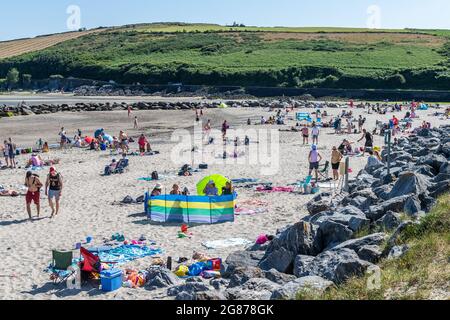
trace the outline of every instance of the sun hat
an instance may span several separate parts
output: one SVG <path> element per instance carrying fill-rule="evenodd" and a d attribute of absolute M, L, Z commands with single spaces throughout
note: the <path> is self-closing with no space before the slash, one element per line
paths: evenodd
<path fill-rule="evenodd" d="M 161 184 L 157 184 L 155 187 L 156 190 L 161 190 L 162 189 L 162 185 Z"/>
<path fill-rule="evenodd" d="M 373 151 L 380 152 L 381 150 L 381 148 L 377 146 L 376 145 L 373 149 Z"/>
<path fill-rule="evenodd" d="M 313 149 L 311 150 L 317 150 L 317 145 L 313 144 L 311 148 Z"/>

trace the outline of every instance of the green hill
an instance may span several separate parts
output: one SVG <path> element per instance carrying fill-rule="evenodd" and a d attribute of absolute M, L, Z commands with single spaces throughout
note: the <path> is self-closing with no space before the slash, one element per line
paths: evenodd
<path fill-rule="evenodd" d="M 290 28 L 232 27 L 204 24 L 160 23 L 134 25 L 112 28 L 63 42 L 46 49 L 0 60 L 0 78 L 4 78 L 10 68 L 15 67 L 22 73 L 31 74 L 34 79 L 45 78 L 56 74 L 96 80 L 114 80 L 119 83 L 165 84 L 169 82 L 182 82 L 186 84 L 301 87 L 415 89 L 450 89 L 450 30 L 376 30 L 345 28 Z"/>

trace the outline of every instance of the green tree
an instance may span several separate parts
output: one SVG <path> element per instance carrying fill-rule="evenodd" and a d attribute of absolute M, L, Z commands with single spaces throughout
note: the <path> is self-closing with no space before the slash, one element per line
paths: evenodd
<path fill-rule="evenodd" d="M 19 81 L 20 72 L 15 68 L 13 68 L 8 71 L 6 79 L 9 87 L 10 89 L 14 87 Z"/>
<path fill-rule="evenodd" d="M 24 86 L 27 86 L 31 84 L 32 75 L 30 74 L 22 74 L 22 82 Z"/>

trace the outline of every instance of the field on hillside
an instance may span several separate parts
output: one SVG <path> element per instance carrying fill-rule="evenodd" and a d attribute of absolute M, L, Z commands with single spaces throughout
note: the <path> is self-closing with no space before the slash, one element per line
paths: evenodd
<path fill-rule="evenodd" d="M 50 35 L 32 38 L 23 39 L 1 42 L 0 43 L 0 59 L 12 57 L 35 51 L 38 51 L 43 49 L 48 48 L 65 41 L 75 39 L 92 33 L 96 33 L 103 30 L 97 29 L 93 30 L 74 32 L 70 32 Z"/>
<path fill-rule="evenodd" d="M 0 78 L 12 67 L 16 67 L 23 73 L 30 73 L 35 78 L 45 78 L 54 74 L 126 83 L 163 84 L 170 82 L 181 82 L 189 84 L 302 87 L 379 88 L 412 89 L 448 89 L 450 85 L 449 31 L 441 30 L 377 30 L 342 28 L 286 28 L 228 27 L 204 24 L 189 25 L 163 24 L 148 25 L 131 25 L 66 41 L 52 47 L 13 58 L 0 60 Z"/>

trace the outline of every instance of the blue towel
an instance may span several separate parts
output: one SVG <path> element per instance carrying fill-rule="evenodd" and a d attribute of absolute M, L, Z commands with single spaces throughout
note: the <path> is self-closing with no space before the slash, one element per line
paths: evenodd
<path fill-rule="evenodd" d="M 115 263 L 120 264 L 135 260 L 141 258 L 149 256 L 157 255 L 162 253 L 162 249 L 156 249 L 150 248 L 146 246 L 132 245 L 122 245 L 122 246 L 106 251 L 99 252 L 98 256 L 100 257 L 100 261 L 108 263 Z"/>

